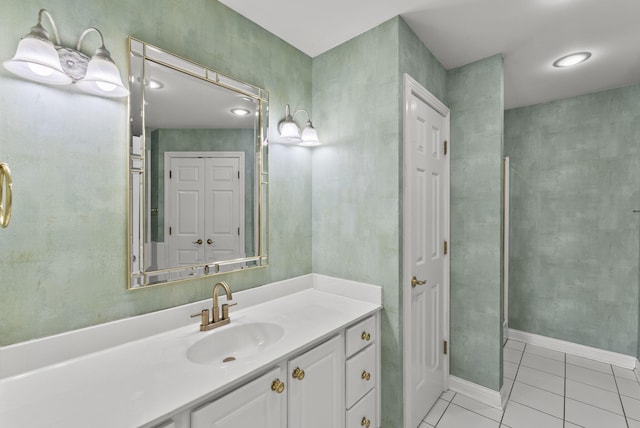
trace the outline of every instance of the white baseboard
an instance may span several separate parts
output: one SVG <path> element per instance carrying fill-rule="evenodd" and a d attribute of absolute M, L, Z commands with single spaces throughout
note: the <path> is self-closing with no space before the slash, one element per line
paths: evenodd
<path fill-rule="evenodd" d="M 594 360 L 624 368 L 631 369 L 635 369 L 637 360 L 635 356 L 630 356 L 622 354 L 574 343 L 525 332 L 513 329 L 509 329 L 509 338 L 513 340 L 524 342 L 528 344 L 540 346 L 550 349 Z"/>
<path fill-rule="evenodd" d="M 635 375 L 637 380 L 640 382 L 640 360 L 636 360 L 636 364 L 634 370 Z"/>
<path fill-rule="evenodd" d="M 449 376 L 449 389 L 453 391 L 500 410 L 503 410 L 503 401 L 501 392 L 495 391 L 486 387 L 476 384 L 454 376 Z"/>

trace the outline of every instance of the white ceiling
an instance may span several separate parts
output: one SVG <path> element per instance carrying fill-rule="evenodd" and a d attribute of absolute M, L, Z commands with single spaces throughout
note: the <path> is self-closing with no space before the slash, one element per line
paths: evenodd
<path fill-rule="evenodd" d="M 505 87 L 505 108 L 524 106 L 628 85 L 640 82 L 640 0 L 295 0 L 220 0 L 225 4 L 312 57 L 319 55 L 397 15 L 401 15 L 422 41 L 448 70 L 496 54 L 504 56 Z M 573 68 L 561 69 L 552 67 L 552 62 L 563 55 L 578 51 L 590 51 L 594 54 L 589 61 Z"/>

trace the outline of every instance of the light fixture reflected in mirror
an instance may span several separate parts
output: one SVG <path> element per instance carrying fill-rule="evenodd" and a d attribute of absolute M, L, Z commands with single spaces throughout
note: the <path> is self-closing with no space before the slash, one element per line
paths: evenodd
<path fill-rule="evenodd" d="M 125 97 L 130 93 L 122 82 L 118 68 L 113 61 L 109 52 L 104 45 L 104 39 L 102 34 L 98 29 L 91 27 L 84 30 L 79 39 L 75 49 L 62 46 L 56 25 L 50 13 L 45 9 L 41 9 L 38 14 L 38 21 L 28 34 L 23 37 L 19 43 L 13 58 L 4 62 L 4 67 L 9 71 L 23 78 L 41 83 L 57 85 L 64 85 L 75 83 L 79 90 L 92 94 L 107 97 Z M 96 32 L 100 37 L 100 45 L 91 58 L 80 51 L 84 39 L 89 32 Z M 51 25 L 56 44 L 42 25 L 43 16 L 47 17 Z"/>
<path fill-rule="evenodd" d="M 280 137 L 277 142 L 291 144 L 296 144 L 307 147 L 316 146 L 321 144 L 318 138 L 317 132 L 312 123 L 309 113 L 305 110 L 301 109 L 297 110 L 292 114 L 290 112 L 290 106 L 288 103 L 285 107 L 285 118 L 281 120 L 278 126 Z M 303 130 L 301 131 L 294 119 L 295 115 L 300 112 L 304 112 L 307 116 L 307 121 Z"/>
<path fill-rule="evenodd" d="M 579 52 L 577 53 L 573 53 L 562 57 L 553 62 L 553 66 L 559 68 L 570 67 L 585 62 L 593 55 L 589 52 Z"/>

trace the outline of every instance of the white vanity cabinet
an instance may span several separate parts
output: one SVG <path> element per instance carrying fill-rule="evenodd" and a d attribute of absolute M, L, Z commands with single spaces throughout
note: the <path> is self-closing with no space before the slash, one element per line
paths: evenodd
<path fill-rule="evenodd" d="M 378 428 L 378 390 L 379 353 L 377 344 L 378 326 L 376 317 L 372 316 L 346 330 L 346 336 L 346 428 Z"/>
<path fill-rule="evenodd" d="M 344 363 L 345 359 L 343 335 L 339 335 L 293 359 L 288 362 L 289 381 L 288 410 L 289 427 L 320 428 L 344 428 Z"/>
<path fill-rule="evenodd" d="M 210 403 L 206 404 L 191 411 L 191 428 L 277 428 L 286 427 L 286 385 L 284 381 L 285 372 L 280 368 L 275 368 L 265 374 Z"/>

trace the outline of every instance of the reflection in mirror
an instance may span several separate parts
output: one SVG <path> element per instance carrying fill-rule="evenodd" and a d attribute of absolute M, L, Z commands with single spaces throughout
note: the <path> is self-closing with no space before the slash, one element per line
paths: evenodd
<path fill-rule="evenodd" d="M 130 53 L 131 109 L 130 191 L 131 203 L 129 228 L 131 239 L 130 270 L 130 287 L 134 288 L 266 265 L 266 197 L 267 189 L 266 156 L 267 92 L 235 80 L 131 38 Z"/>

